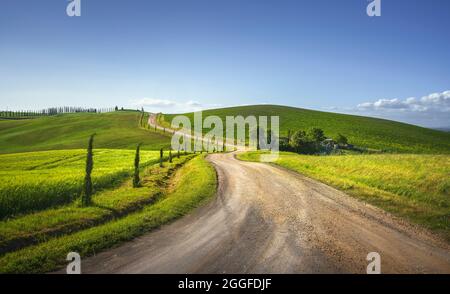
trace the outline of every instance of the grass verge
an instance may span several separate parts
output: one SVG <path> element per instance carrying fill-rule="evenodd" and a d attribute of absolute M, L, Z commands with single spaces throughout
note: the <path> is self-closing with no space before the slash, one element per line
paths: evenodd
<path fill-rule="evenodd" d="M 25 248 L 0 257 L 0 273 L 39 273 L 53 271 L 66 264 L 65 258 L 69 252 L 78 252 L 83 258 L 115 245 L 121 242 L 129 240 L 185 214 L 211 197 L 215 194 L 217 181 L 214 169 L 202 156 L 197 156 L 177 171 L 172 181 L 172 189 L 158 201 L 154 204 L 146 206 L 140 211 L 102 225 L 88 229 L 69 235 L 53 239 L 47 242 Z"/>
<path fill-rule="evenodd" d="M 413 222 L 420 224 L 442 235 L 449 242 L 450 240 L 450 155 L 424 155 L 402 154 L 328 156 L 308 156 L 282 152 L 276 164 L 320 181 L 341 190 L 353 196 Z M 250 152 L 237 155 L 240 160 L 259 161 L 260 152 Z"/>

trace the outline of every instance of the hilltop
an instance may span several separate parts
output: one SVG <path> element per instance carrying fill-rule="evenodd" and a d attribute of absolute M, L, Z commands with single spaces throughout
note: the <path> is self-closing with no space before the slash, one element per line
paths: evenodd
<path fill-rule="evenodd" d="M 64 114 L 52 116 L 29 119 L 15 120 L 0 120 L 0 153 L 7 153 L 48 150 L 85 148 L 89 135 L 96 132 L 95 144 L 95 148 L 130 149 L 134 149 L 139 142 L 143 143 L 143 149 L 150 150 L 156 150 L 170 145 L 170 137 L 161 134 L 153 131 L 140 128 L 138 124 L 141 113 L 136 111 L 118 111 L 106 113 L 86 113 Z"/>
<path fill-rule="evenodd" d="M 382 119 L 317 111 L 291 107 L 272 105 L 254 105 L 248 106 L 235 107 L 207 110 L 203 112 L 203 117 L 214 115 L 221 117 L 241 115 L 245 117 L 250 115 L 261 116 L 280 116 L 280 135 L 286 137 L 288 130 L 294 131 L 300 129 L 308 129 L 313 127 L 322 128 L 328 137 L 334 138 L 340 133 L 346 136 L 351 143 L 359 146 L 392 152 L 413 153 L 441 153 L 446 154 L 450 153 L 450 133 L 425 128 L 403 123 Z M 165 114 L 163 117 L 165 122 L 169 122 L 176 114 Z M 193 113 L 186 113 L 187 116 L 193 121 Z"/>

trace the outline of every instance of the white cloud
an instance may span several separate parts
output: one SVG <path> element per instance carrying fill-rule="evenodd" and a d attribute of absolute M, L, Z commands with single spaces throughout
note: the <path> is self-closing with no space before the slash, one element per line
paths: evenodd
<path fill-rule="evenodd" d="M 368 102 L 362 103 L 357 106 L 357 109 L 364 111 L 372 111 L 379 112 L 383 111 L 396 112 L 400 111 L 403 112 L 413 112 L 446 113 L 450 112 L 450 91 L 446 91 L 441 93 L 434 93 L 423 97 L 419 99 L 413 97 L 407 98 L 402 100 L 397 98 L 391 99 L 380 99 L 374 102 Z"/>
<path fill-rule="evenodd" d="M 144 98 L 139 99 L 135 99 L 131 101 L 131 104 L 136 107 L 144 107 L 148 111 L 154 112 L 175 113 L 181 113 L 197 111 L 220 106 L 221 105 L 215 104 L 203 104 L 197 101 L 190 100 L 183 102 L 172 100 L 166 99 Z"/>
<path fill-rule="evenodd" d="M 176 104 L 174 101 L 162 99 L 144 98 L 136 100 L 132 101 L 134 106 L 140 106 L 159 107 L 172 107 L 176 105 Z"/>

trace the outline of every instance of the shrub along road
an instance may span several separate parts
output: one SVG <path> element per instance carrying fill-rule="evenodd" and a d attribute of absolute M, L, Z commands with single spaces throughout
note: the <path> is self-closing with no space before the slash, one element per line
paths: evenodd
<path fill-rule="evenodd" d="M 381 273 L 450 273 L 450 249 L 448 244 L 425 231 L 393 217 L 388 213 L 356 200 L 337 190 L 313 180 L 277 167 L 260 163 L 237 161 L 233 153 L 208 155 L 219 176 L 218 194 L 214 201 L 196 210 L 188 216 L 160 229 L 114 249 L 82 261 L 82 272 L 87 273 L 365 273 L 367 265 L 366 257 L 369 252 L 378 252 L 381 256 Z"/>

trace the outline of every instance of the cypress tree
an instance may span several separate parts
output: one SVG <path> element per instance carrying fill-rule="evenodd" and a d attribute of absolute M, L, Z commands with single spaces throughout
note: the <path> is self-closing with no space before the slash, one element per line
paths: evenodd
<path fill-rule="evenodd" d="M 161 148 L 160 151 L 160 167 L 163 167 L 163 148 Z"/>
<path fill-rule="evenodd" d="M 137 146 L 136 151 L 134 163 L 134 172 L 133 183 L 133 187 L 136 188 L 140 186 L 139 168 L 140 158 L 140 147 L 141 143 L 140 142 Z"/>
<path fill-rule="evenodd" d="M 84 189 L 82 197 L 82 206 L 87 206 L 91 204 L 92 188 L 92 183 L 91 174 L 93 167 L 93 142 L 95 134 L 94 134 L 90 136 L 88 144 L 87 153 L 85 175 L 84 185 Z"/>
<path fill-rule="evenodd" d="M 142 112 L 140 119 L 140 126 L 143 127 L 144 125 L 143 124 L 144 112 Z"/>

